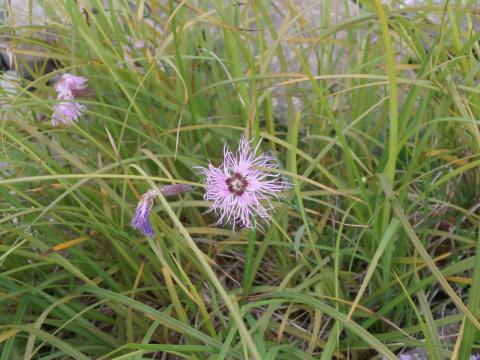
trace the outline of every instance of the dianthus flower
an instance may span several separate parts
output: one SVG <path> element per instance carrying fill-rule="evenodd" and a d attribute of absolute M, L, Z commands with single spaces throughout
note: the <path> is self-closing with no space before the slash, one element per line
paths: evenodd
<path fill-rule="evenodd" d="M 73 101 L 63 101 L 58 104 L 54 105 L 54 109 L 55 111 L 52 117 L 52 125 L 55 126 L 59 125 L 61 123 L 65 125 L 68 125 L 75 121 L 78 121 L 78 119 L 82 114 L 86 108 L 85 106 Z"/>
<path fill-rule="evenodd" d="M 273 173 L 268 170 L 278 168 L 275 158 L 265 153 L 256 156 L 260 143 L 254 148 L 243 134 L 236 154 L 232 153 L 227 145 L 224 146 L 224 161 L 218 168 L 210 164 L 205 168 L 201 166 L 200 171 L 205 177 L 205 200 L 213 202 L 209 209 L 220 216 L 216 224 L 231 223 L 234 228 L 237 224 L 244 228 L 253 228 L 257 223 L 256 218 L 260 218 L 267 222 L 270 220 L 270 211 L 274 209 L 269 199 L 272 196 L 277 198 L 277 194 L 286 190 L 289 186 L 280 174 Z"/>
<path fill-rule="evenodd" d="M 68 125 L 78 120 L 78 118 L 82 115 L 86 108 L 85 106 L 77 102 L 72 101 L 81 91 L 85 89 L 87 80 L 86 78 L 69 74 L 64 74 L 54 87 L 57 92 L 57 100 L 68 100 L 66 101 L 62 101 L 55 105 L 54 106 L 54 113 L 52 119 L 52 125 L 56 126 L 60 124 Z"/>
<path fill-rule="evenodd" d="M 131 225 L 136 229 L 140 230 L 144 235 L 149 236 L 153 236 L 154 232 L 150 220 L 150 214 L 153 204 L 153 199 L 155 195 L 155 190 L 150 190 L 142 196 L 140 201 L 137 206 Z"/>
<path fill-rule="evenodd" d="M 143 194 L 136 208 L 134 216 L 131 223 L 132 227 L 140 231 L 147 236 L 154 236 L 154 231 L 150 219 L 150 215 L 153 204 L 153 200 L 157 194 L 157 190 L 152 189 L 147 192 Z M 166 185 L 158 188 L 158 189 L 162 194 L 164 196 L 171 196 L 181 194 L 181 193 L 193 190 L 195 187 L 191 185 L 185 184 L 174 184 L 170 185 Z"/>
<path fill-rule="evenodd" d="M 86 82 L 88 81 L 86 77 L 77 76 L 66 73 L 61 78 L 55 85 L 55 89 L 57 92 L 57 98 L 62 99 L 68 99 L 72 98 L 76 96 L 78 92 L 86 88 Z"/>

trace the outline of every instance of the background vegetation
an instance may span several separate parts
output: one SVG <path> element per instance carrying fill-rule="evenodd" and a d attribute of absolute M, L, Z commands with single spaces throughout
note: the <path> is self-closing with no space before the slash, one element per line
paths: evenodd
<path fill-rule="evenodd" d="M 480 324 L 478 317 L 480 276 L 479 235 L 479 169 L 480 162 L 478 5 L 476 1 L 413 2 L 349 1 L 157 1 L 41 0 L 25 2 L 21 23 L 10 0 L 5 2 L 6 21 L 0 29 L 17 75 L 11 72 L 2 74 L 0 148 L 1 169 L 0 190 L 0 359 L 331 359 L 394 359 L 413 350 L 431 359 L 467 358 L 475 352 Z M 157 236 L 147 239 L 129 225 L 140 195 L 155 185 L 179 182 L 201 184 L 202 179 L 192 166 L 221 163 L 224 141 L 235 147 L 243 130 L 253 139 L 263 138 L 262 150 L 271 150 L 294 186 L 276 205 L 271 225 L 255 231 L 238 231 L 214 226 L 201 190 L 156 202 L 152 219 Z M 65 72 L 86 76 L 93 93 L 80 101 L 89 108 L 77 125 L 55 128 L 50 123 L 55 96 L 53 82 Z"/>

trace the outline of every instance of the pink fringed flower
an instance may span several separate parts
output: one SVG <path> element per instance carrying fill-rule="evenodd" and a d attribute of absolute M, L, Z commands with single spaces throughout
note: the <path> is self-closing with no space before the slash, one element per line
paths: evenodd
<path fill-rule="evenodd" d="M 60 124 L 68 125 L 73 122 L 78 121 L 78 119 L 82 114 L 86 108 L 85 106 L 78 103 L 79 102 L 68 101 L 70 102 L 64 101 L 54 106 L 55 111 L 52 118 L 52 125 L 57 126 Z"/>
<path fill-rule="evenodd" d="M 61 78 L 55 85 L 55 89 L 57 92 L 57 100 L 70 100 L 68 101 L 63 101 L 54 106 L 55 111 L 52 118 L 52 125 L 56 126 L 60 124 L 68 125 L 78 120 L 78 118 L 82 115 L 86 108 L 85 106 L 77 102 L 71 101 L 85 89 L 87 80 L 86 78 L 69 74 L 64 74 Z"/>
<path fill-rule="evenodd" d="M 55 89 L 57 92 L 57 98 L 62 99 L 70 99 L 77 96 L 78 92 L 86 88 L 87 78 L 79 76 L 72 75 L 67 73 L 63 75 L 59 81 L 55 85 Z"/>
<path fill-rule="evenodd" d="M 204 198 L 214 203 L 209 208 L 220 216 L 216 224 L 228 223 L 246 228 L 253 228 L 257 223 L 255 218 L 259 217 L 268 222 L 271 218 L 269 213 L 273 208 L 269 198 L 272 196 L 276 198 L 278 193 L 286 190 L 289 186 L 280 174 L 271 173 L 267 170 L 279 167 L 275 159 L 265 153 L 258 156 L 256 155 L 260 142 L 254 149 L 244 135 L 242 135 L 237 153 L 233 154 L 225 143 L 224 150 L 224 161 L 218 168 L 209 164 L 207 168 L 200 168 L 201 173 L 205 175 L 204 183 L 206 190 Z"/>

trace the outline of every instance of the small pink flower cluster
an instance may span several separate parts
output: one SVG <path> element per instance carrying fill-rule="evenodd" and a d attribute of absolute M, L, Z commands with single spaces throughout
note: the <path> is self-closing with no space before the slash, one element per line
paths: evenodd
<path fill-rule="evenodd" d="M 78 121 L 78 119 L 86 109 L 86 107 L 77 102 L 73 101 L 80 91 L 85 90 L 87 79 L 84 77 L 77 76 L 66 73 L 61 78 L 55 85 L 55 89 L 57 92 L 57 99 L 61 101 L 53 107 L 55 111 L 52 118 L 52 125 L 56 126 L 60 124 L 68 125 L 75 121 Z"/>

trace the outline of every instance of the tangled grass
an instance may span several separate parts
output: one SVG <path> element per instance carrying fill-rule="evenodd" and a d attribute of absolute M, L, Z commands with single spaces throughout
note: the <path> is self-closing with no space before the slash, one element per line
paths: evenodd
<path fill-rule="evenodd" d="M 395 359 L 413 349 L 431 359 L 468 359 L 478 346 L 480 323 L 479 318 L 480 282 L 479 227 L 480 104 L 478 83 L 479 59 L 478 4 L 474 1 L 431 3 L 415 6 L 403 2 L 357 1 L 162 1 L 36 0 L 19 9 L 7 1 L 7 19 L 1 28 L 13 71 L 1 76 L 0 279 L 0 359 L 332 359 Z M 273 203 L 276 210 L 268 227 L 240 231 L 214 225 L 216 220 L 203 197 L 202 176 L 192 168 L 221 163 L 225 140 L 234 148 L 244 132 L 279 161 L 278 173 L 289 178 L 293 187 Z M 52 126 L 56 80 L 66 72 L 87 77 L 90 91 L 78 100 L 86 109 L 79 121 L 68 126 Z M 197 186 L 195 191 L 155 201 L 151 219 L 156 236 L 146 238 L 129 225 L 140 196 L 153 187 L 176 183 Z"/>

